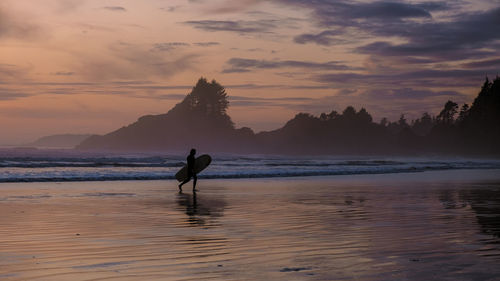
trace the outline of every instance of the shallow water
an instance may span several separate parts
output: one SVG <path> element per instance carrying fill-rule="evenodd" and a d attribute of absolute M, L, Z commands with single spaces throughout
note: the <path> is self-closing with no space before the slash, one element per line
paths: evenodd
<path fill-rule="evenodd" d="M 179 169 L 185 165 L 186 160 L 185 155 L 134 154 L 84 153 L 73 150 L 40 150 L 28 151 L 6 150 L 0 149 L 0 183 L 11 182 L 51 182 L 96 181 L 153 180 L 172 180 Z M 291 177 L 340 175 L 377 174 L 384 174 L 447 170 L 482 169 L 500 169 L 500 160 L 492 159 L 475 159 L 451 157 L 358 157 L 354 156 L 344 157 L 325 156 L 321 157 L 305 157 L 254 155 L 218 155 L 212 159 L 209 169 L 204 170 L 199 177 L 206 179 L 220 179 Z"/>
<path fill-rule="evenodd" d="M 491 171 L 487 180 L 468 180 L 470 171 L 452 171 L 393 176 L 389 175 L 255 180 L 210 180 L 200 181 L 198 194 L 194 195 L 187 186 L 182 194 L 177 193 L 175 183 L 170 181 L 93 182 L 75 183 L 23 183 L 0 184 L 0 279 L 5 280 L 500 280 L 500 180 L 496 182 L 498 171 Z"/>

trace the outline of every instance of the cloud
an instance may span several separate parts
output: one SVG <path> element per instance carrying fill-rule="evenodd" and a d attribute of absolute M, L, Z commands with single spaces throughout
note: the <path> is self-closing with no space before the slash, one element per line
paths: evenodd
<path fill-rule="evenodd" d="M 168 85 L 132 85 L 127 87 L 132 89 L 149 90 L 170 90 L 174 89 L 176 90 L 180 89 L 184 89 L 187 90 L 192 89 L 192 85 Z"/>
<path fill-rule="evenodd" d="M 436 5 L 420 5 L 402 2 L 384 1 L 378 1 L 369 3 L 349 1 L 341 1 L 319 0 L 313 1 L 291 0 L 281 0 L 282 3 L 294 5 L 313 10 L 314 14 L 314 18 L 320 26 L 349 26 L 357 25 L 362 22 L 367 22 L 373 24 L 381 23 L 400 22 L 407 19 L 421 19 L 431 18 L 432 16 L 426 8 L 436 8 Z"/>
<path fill-rule="evenodd" d="M 253 33 L 270 33 L 278 27 L 279 22 L 276 20 L 269 20 L 247 21 L 242 20 L 234 21 L 202 20 L 198 21 L 187 21 L 182 23 L 189 25 L 197 29 L 212 32 L 222 31 L 229 32 L 234 32 L 242 34 Z"/>
<path fill-rule="evenodd" d="M 218 42 L 195 42 L 197 43 L 193 43 L 193 45 L 203 47 L 208 47 L 220 45 L 220 43 Z"/>
<path fill-rule="evenodd" d="M 333 61 L 322 63 L 311 62 L 305 61 L 285 60 L 281 61 L 277 60 L 262 60 L 239 58 L 232 58 L 227 61 L 228 66 L 230 67 L 225 69 L 221 72 L 225 73 L 229 73 L 248 72 L 257 69 L 266 69 L 289 68 L 294 68 L 322 70 L 347 70 L 351 68 L 339 62 Z"/>
<path fill-rule="evenodd" d="M 56 12 L 61 13 L 73 12 L 77 10 L 80 6 L 84 5 L 87 1 L 88 0 L 57 0 L 56 2 L 56 6 L 55 8 Z"/>
<path fill-rule="evenodd" d="M 127 10 L 127 9 L 121 6 L 106 6 L 102 8 L 109 11 L 118 12 L 126 12 Z"/>
<path fill-rule="evenodd" d="M 352 2 L 342 1 L 317 1 L 323 4 L 318 5 L 322 10 L 317 12 L 322 16 L 321 20 L 326 24 L 336 22 L 341 19 L 329 18 L 326 17 L 339 17 L 342 19 L 354 20 L 361 19 L 389 21 L 398 21 L 407 18 L 430 18 L 431 14 L 421 6 L 407 3 L 397 2 L 380 1 L 369 3 Z"/>
<path fill-rule="evenodd" d="M 17 99 L 25 97 L 31 96 L 30 94 L 16 90 L 11 89 L 7 88 L 1 88 L 0 86 L 0 101 L 11 100 Z"/>
<path fill-rule="evenodd" d="M 171 100 L 182 101 L 186 96 L 186 94 L 153 94 L 149 95 L 133 93 L 129 96 L 136 98 L 148 99 L 163 100 Z"/>
<path fill-rule="evenodd" d="M 294 42 L 299 44 L 314 43 L 321 45 L 328 46 L 341 43 L 345 43 L 347 41 L 338 36 L 343 35 L 345 31 L 337 30 L 326 30 L 316 34 L 307 33 L 299 35 L 294 38 Z"/>
<path fill-rule="evenodd" d="M 187 95 L 193 86 L 191 85 L 159 84 L 149 80 L 113 80 L 109 77 L 106 77 L 108 80 L 100 79 L 103 81 L 87 82 L 38 82 L 34 81 L 28 82 L 23 82 L 22 86 L 28 86 L 29 92 L 22 92 L 12 90 L 14 89 L 20 90 L 20 85 L 15 81 L 3 83 L 0 80 L 0 85 L 4 84 L 8 87 L 0 88 L 4 93 L 3 99 L 14 99 L 22 97 L 46 94 L 61 95 L 96 94 L 97 95 L 118 95 L 138 98 L 159 99 L 172 100 L 181 99 Z M 230 90 L 235 89 L 247 90 L 266 89 L 331 89 L 326 85 L 295 85 L 273 84 L 258 84 L 248 83 L 246 84 L 230 84 L 224 85 L 226 89 Z M 310 98 L 295 97 L 297 98 L 288 98 L 289 101 L 306 101 Z M 172 90 L 181 90 L 186 92 L 184 94 L 172 93 L 165 94 L 165 91 L 170 91 Z M 282 98 L 268 98 L 267 101 L 282 100 Z"/>
<path fill-rule="evenodd" d="M 500 7 L 489 8 L 478 11 L 465 10 L 459 2 L 444 2 L 402 3 L 396 4 L 397 9 L 391 11 L 385 10 L 394 5 L 381 2 L 363 3 L 346 0 L 338 2 L 323 0 L 318 0 L 309 2 L 296 0 L 281 0 L 281 2 L 311 9 L 316 20 L 316 26 L 324 30 L 319 32 L 301 34 L 293 38 L 294 42 L 300 44 L 311 43 L 326 46 L 341 44 L 346 41 L 359 45 L 351 51 L 368 56 L 365 62 L 366 72 L 328 73 L 312 76 L 313 81 L 324 83 L 336 88 L 357 85 L 364 87 L 384 88 L 433 87 L 438 88 L 477 87 L 486 75 L 495 75 L 500 67 L 500 33 L 492 31 L 491 26 L 500 26 Z M 249 71 L 245 67 L 239 71 Z M 373 7 L 371 11 L 366 7 Z M 462 63 L 454 62 L 466 61 Z"/>
<path fill-rule="evenodd" d="M 118 115 L 122 118 L 126 117 L 126 113 L 121 112 L 113 108 L 107 107 L 103 109 L 94 109 L 79 102 L 74 103 L 78 106 L 59 107 L 55 108 L 49 107 L 35 107 L 35 108 L 24 106 L 15 106 L 4 108 L 0 113 L 0 115 L 11 118 L 36 119 L 36 121 L 40 121 L 40 119 L 53 119 L 70 123 L 69 128 L 74 128 L 75 124 L 74 122 L 78 119 L 82 119 L 86 120 L 90 119 L 94 120 L 93 122 L 101 120 L 110 120 Z M 42 129 L 46 131 L 46 128 Z"/>
<path fill-rule="evenodd" d="M 398 57 L 420 59 L 413 62 L 419 63 L 419 60 L 426 63 L 459 60 L 494 56 L 498 52 L 491 50 L 482 50 L 479 48 L 468 48 L 466 44 L 462 45 L 458 43 L 454 44 L 447 43 L 443 41 L 437 41 L 439 42 L 419 43 L 411 43 L 395 45 L 388 42 L 376 42 L 356 48 L 355 51 L 359 53 L 393 58 Z"/>
<path fill-rule="evenodd" d="M 174 12 L 183 6 L 170 6 L 166 8 L 164 7 L 159 9 L 169 12 Z"/>
<path fill-rule="evenodd" d="M 225 88 L 232 89 L 262 89 L 267 88 L 265 89 L 277 88 L 281 88 L 285 87 L 283 85 L 267 84 L 257 84 L 250 83 L 246 84 L 234 84 L 225 86 Z"/>
<path fill-rule="evenodd" d="M 178 48 L 190 46 L 190 44 L 189 43 L 179 42 L 169 42 L 165 43 L 157 43 L 153 45 L 153 51 L 171 51 Z"/>
<path fill-rule="evenodd" d="M 247 90 L 262 89 L 291 89 L 297 90 L 326 89 L 332 89 L 332 87 L 323 84 L 321 85 L 294 85 L 272 84 L 257 84 L 250 83 L 246 84 L 234 84 L 226 85 L 225 88 L 230 89 L 243 89 Z"/>
<path fill-rule="evenodd" d="M 442 2 L 436 1 L 438 2 L 425 2 L 413 4 L 417 7 L 419 7 L 425 10 L 425 11 L 434 12 L 451 10 L 454 8 L 452 7 L 457 7 L 460 5 L 461 1 L 448 2 L 440 1 Z"/>
<path fill-rule="evenodd" d="M 303 97 L 291 97 L 269 98 L 254 97 L 242 96 L 229 96 L 230 106 L 240 107 L 255 106 L 264 106 L 281 107 L 285 107 L 292 106 L 297 103 L 301 103 L 313 101 L 315 99 Z"/>
<path fill-rule="evenodd" d="M 204 13 L 219 14 L 232 13 L 236 13 L 245 11 L 252 7 L 257 5 L 263 2 L 269 2 L 269 0 L 240 0 L 236 1 L 232 0 L 218 1 L 194 0 L 188 0 L 188 2 L 195 4 L 206 4 L 202 8 Z"/>
<path fill-rule="evenodd" d="M 32 39 L 38 36 L 40 32 L 41 28 L 38 26 L 25 19 L 21 20 L 17 19 L 13 14 L 6 10 L 0 5 L 0 39 L 5 38 L 13 38 L 25 40 L 26 39 Z"/>
<path fill-rule="evenodd" d="M 75 72 L 65 71 L 57 71 L 59 72 L 52 73 L 50 74 L 57 76 L 72 76 L 76 73 Z"/>
<path fill-rule="evenodd" d="M 180 42 L 165 42 L 163 43 L 157 43 L 153 44 L 152 52 L 153 51 L 173 51 L 173 50 L 191 46 L 191 45 L 190 43 Z M 192 43 L 193 46 L 202 47 L 210 47 L 220 45 L 220 43 L 216 42 L 194 42 L 196 43 Z"/>
<path fill-rule="evenodd" d="M 494 48 L 500 39 L 500 34 L 490 31 L 490 27 L 500 25 L 500 8 L 486 12 L 462 15 L 458 20 L 450 22 L 436 22 L 420 24 L 412 23 L 408 23 L 382 29 L 372 29 L 372 33 L 379 36 L 398 36 L 407 40 L 407 43 L 397 44 L 381 41 L 369 44 L 356 49 L 359 53 L 372 54 L 383 56 L 417 56 L 431 58 L 436 62 L 446 60 L 460 60 L 474 58 L 489 57 L 499 52 Z"/>
<path fill-rule="evenodd" d="M 192 88 L 192 85 L 186 85 L 158 84 L 154 82 L 146 80 L 130 80 L 106 81 L 104 80 L 100 82 L 29 82 L 23 83 L 23 86 L 29 86 L 29 91 L 25 92 L 20 92 L 20 86 L 14 82 L 6 84 L 8 87 L 0 88 L 0 91 L 3 95 L 0 100 L 10 100 L 19 98 L 46 94 L 55 95 L 79 95 L 83 94 L 104 95 L 117 95 L 126 97 L 159 100 L 182 100 L 189 92 Z M 229 90 L 236 89 L 246 90 L 265 89 L 329 89 L 330 87 L 322 85 L 291 85 L 269 84 L 248 84 L 229 84 L 224 87 Z M 278 98 L 257 98 L 250 100 L 250 97 L 236 97 L 230 96 L 231 101 L 237 101 L 241 106 L 244 102 L 259 103 L 263 106 L 263 103 L 292 102 L 297 103 L 310 100 L 310 98 L 302 97 Z M 185 94 L 175 93 L 167 93 L 173 90 L 182 90 Z"/>
<path fill-rule="evenodd" d="M 425 69 L 411 71 L 391 73 L 375 74 L 349 73 L 339 73 L 323 74 L 317 75 L 312 78 L 315 81 L 325 83 L 333 86 L 342 87 L 342 85 L 354 85 L 376 87 L 395 87 L 399 86 L 410 87 L 420 87 L 424 85 L 427 87 L 475 87 L 484 79 L 484 75 L 490 72 L 482 70 L 465 70 L 459 69 L 447 70 Z"/>
<path fill-rule="evenodd" d="M 310 2 L 297 0 L 281 0 L 282 3 L 292 4 L 311 9 L 318 27 L 326 28 L 323 32 L 302 34 L 295 37 L 294 42 L 301 44 L 312 43 L 327 46 L 341 43 L 345 40 L 350 40 L 353 33 L 362 33 L 372 37 L 376 41 L 357 47 L 355 51 L 362 54 L 393 58 L 400 57 L 409 57 L 423 59 L 429 62 L 439 62 L 455 60 L 486 58 L 499 54 L 498 45 L 500 38 L 500 33 L 491 31 L 491 27 L 500 25 L 500 7 L 479 11 L 463 11 L 460 5 L 443 2 L 436 2 L 412 3 L 379 1 L 370 3 L 365 3 L 349 1 L 335 1 L 319 0 Z M 441 12 L 440 17 L 434 18 L 430 12 Z M 394 38 L 402 39 L 404 43 L 395 43 Z M 348 28 L 350 33 L 342 34 L 343 30 Z"/>
<path fill-rule="evenodd" d="M 467 98 L 465 95 L 456 91 L 434 91 L 425 89 L 403 88 L 398 89 L 382 90 L 375 90 L 364 92 L 362 96 L 365 97 L 371 96 L 371 98 L 382 100 L 387 100 L 391 101 L 396 99 L 403 100 L 420 100 L 430 98 L 440 97 L 444 96 L 445 97 L 458 99 L 461 101 Z"/>
<path fill-rule="evenodd" d="M 475 61 L 467 63 L 462 64 L 461 66 L 465 68 L 484 68 L 500 70 L 500 58 L 495 58 L 493 59 L 483 60 L 479 61 Z"/>
<path fill-rule="evenodd" d="M 407 3 L 393 2 L 377 1 L 379 2 L 368 3 L 364 3 L 356 5 L 349 5 L 343 6 L 340 10 L 340 12 L 345 13 L 351 18 L 364 18 L 362 19 L 371 18 L 393 19 L 410 18 L 430 18 L 431 14 L 420 5 L 416 5 Z"/>
<path fill-rule="evenodd" d="M 197 59 L 201 56 L 196 53 L 185 53 L 166 56 L 161 52 L 153 52 L 147 45 L 126 43 L 127 42 L 117 42 L 110 45 L 108 51 L 98 55 L 93 54 L 79 53 L 77 57 L 81 58 L 71 66 L 78 74 L 93 81 L 126 80 L 148 80 L 153 77 L 158 78 L 163 78 L 170 77 L 188 70 L 195 70 L 198 64 Z"/>
<path fill-rule="evenodd" d="M 240 0 L 236 1 L 226 1 L 220 5 L 218 5 L 209 9 L 209 12 L 214 13 L 234 13 L 243 11 L 262 2 L 264 2 L 264 0 Z"/>
<path fill-rule="evenodd" d="M 10 77 L 14 77 L 18 76 L 24 72 L 24 71 L 19 68 L 18 66 L 10 64 L 1 64 L 0 62 L 0 78 Z"/>

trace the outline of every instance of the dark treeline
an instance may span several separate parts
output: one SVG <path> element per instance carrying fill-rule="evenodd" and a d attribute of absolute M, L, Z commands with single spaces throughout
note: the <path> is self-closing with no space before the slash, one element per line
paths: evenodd
<path fill-rule="evenodd" d="M 374 122 L 372 117 L 363 107 L 358 111 L 350 105 L 340 113 L 335 111 L 315 116 L 301 112 L 279 129 L 255 134 L 250 128 L 235 129 L 233 123 L 226 112 L 229 104 L 225 90 L 219 83 L 201 78 L 190 94 L 166 114 L 143 116 L 135 123 L 103 136 L 92 136 L 77 147 L 81 149 L 145 150 L 160 150 L 181 151 L 195 146 L 202 150 L 239 153 L 311 154 L 399 154 L 406 155 L 439 154 L 474 156 L 500 156 L 498 145 L 500 140 L 500 77 L 491 82 L 487 78 L 478 95 L 471 105 L 467 104 L 459 105 L 449 100 L 437 115 L 426 113 L 415 120 L 407 121 L 403 113 L 398 121 L 390 122 L 384 117 L 380 122 Z"/>

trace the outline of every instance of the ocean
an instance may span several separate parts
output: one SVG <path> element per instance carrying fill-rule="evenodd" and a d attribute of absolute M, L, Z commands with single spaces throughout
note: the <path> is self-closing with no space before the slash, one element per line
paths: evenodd
<path fill-rule="evenodd" d="M 85 153 L 73 150 L 51 150 L 47 149 L 31 150 L 1 149 L 0 154 L 0 182 L 53 182 L 88 181 L 145 180 L 164 180 L 173 179 L 176 172 L 185 165 L 187 155 L 172 155 L 156 153 L 139 154 L 135 153 Z M 340 175 L 375 174 L 385 174 L 442 170 L 475 169 L 500 169 L 500 160 L 483 159 L 411 157 L 318 157 L 301 157 L 258 155 L 243 155 L 212 154 L 212 164 L 200 174 L 198 178 L 219 179 L 292 177 Z"/>
<path fill-rule="evenodd" d="M 225 155 L 212 153 L 212 164 L 198 176 L 207 180 L 199 180 L 196 193 L 189 187 L 179 192 L 174 175 L 185 163 L 186 155 L 155 154 L 85 153 L 72 150 L 17 150 L 7 149 L 0 152 L 0 280 L 18 281 L 31 280 L 252 280 L 350 280 L 371 281 L 400 280 L 500 280 L 500 160 L 417 157 L 292 157 L 261 155 Z"/>

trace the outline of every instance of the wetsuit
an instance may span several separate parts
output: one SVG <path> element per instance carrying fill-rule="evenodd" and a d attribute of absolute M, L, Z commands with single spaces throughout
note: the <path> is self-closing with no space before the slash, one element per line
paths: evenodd
<path fill-rule="evenodd" d="M 197 180 L 197 176 L 195 172 L 195 156 L 194 154 L 190 154 L 187 158 L 187 178 L 179 185 L 179 189 L 182 193 L 182 187 L 185 183 L 189 182 L 192 177 L 193 179 L 193 192 L 195 189 Z"/>
<path fill-rule="evenodd" d="M 195 168 L 195 159 L 194 155 L 190 155 L 192 154 L 188 155 L 187 160 L 188 174 L 188 178 L 194 177 L 196 176 L 194 168 Z"/>

